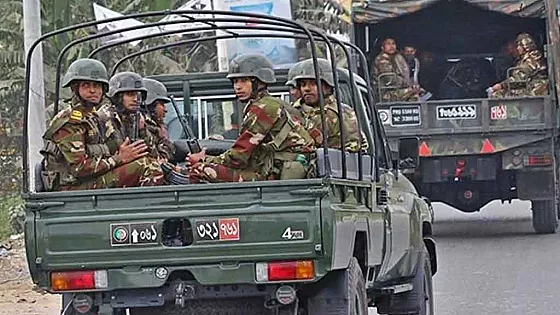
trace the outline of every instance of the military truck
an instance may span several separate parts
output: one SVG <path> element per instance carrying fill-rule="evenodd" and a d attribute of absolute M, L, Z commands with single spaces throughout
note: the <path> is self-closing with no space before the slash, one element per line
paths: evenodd
<path fill-rule="evenodd" d="M 465 212 L 476 212 L 492 200 L 506 202 L 515 199 L 530 200 L 532 205 L 533 226 L 537 233 L 553 233 L 557 230 L 558 200 L 558 85 L 559 27 L 555 0 L 532 1 L 530 5 L 515 1 L 502 4 L 491 1 L 427 1 L 364 1 L 354 6 L 355 35 L 353 42 L 369 54 L 370 70 L 375 56 L 381 52 L 381 41 L 386 38 L 394 38 L 400 48 L 413 45 L 418 51 L 420 85 L 434 95 L 429 101 L 376 103 L 378 111 L 392 146 L 396 150 L 398 138 L 405 136 L 419 136 L 420 164 L 407 174 L 422 194 L 434 201 L 443 202 Z M 519 33 L 528 33 L 534 38 L 539 49 L 546 57 L 550 87 L 549 92 L 542 96 L 519 96 L 503 98 L 490 98 L 485 90 L 509 76 L 516 70 L 516 62 L 508 51 L 508 42 L 515 40 Z M 378 94 L 391 87 L 375 85 L 371 88 Z M 515 83 L 527 86 L 527 81 Z"/>
<path fill-rule="evenodd" d="M 30 137 L 38 137 L 31 125 L 29 98 L 26 94 L 24 177 L 24 196 L 26 211 L 25 239 L 29 269 L 34 282 L 51 293 L 64 294 L 61 314 L 368 314 L 367 305 L 373 305 L 381 314 L 434 314 L 432 277 L 437 271 L 435 244 L 431 236 L 430 205 L 420 197 L 410 182 L 393 167 L 400 160 L 417 161 L 418 138 L 403 138 L 400 142 L 400 158 L 392 161 L 383 129 L 375 111 L 358 96 L 358 85 L 350 84 L 352 92 L 349 105 L 354 108 L 369 146 L 367 152 L 351 153 L 326 147 L 317 149 L 317 177 L 308 179 L 119 188 L 81 191 L 45 191 L 41 178 L 42 164 L 32 160 L 28 144 Z M 236 12 L 178 10 L 147 12 L 82 24 L 46 34 L 31 47 L 27 60 L 41 41 L 62 33 L 100 24 L 131 18 L 148 18 L 180 13 L 184 23 L 203 22 L 212 24 L 208 28 L 232 29 L 234 23 L 250 29 L 257 23 L 276 25 L 312 42 L 325 37 L 322 32 L 314 31 L 288 20 L 262 15 Z M 33 69 L 26 68 L 26 83 L 28 88 Z M 189 147 L 179 144 L 191 139 L 176 140 L 178 151 Z M 112 32 L 89 35 L 87 39 L 96 39 Z M 186 77 L 176 79 L 187 87 Z M 218 26 L 212 22 L 229 22 L 224 26 Z M 370 104 L 373 96 L 365 89 Z M 143 27 L 151 27 L 158 23 L 146 23 Z M 111 43 L 98 48 L 109 49 Z M 341 104 L 339 91 L 336 103 Z"/>

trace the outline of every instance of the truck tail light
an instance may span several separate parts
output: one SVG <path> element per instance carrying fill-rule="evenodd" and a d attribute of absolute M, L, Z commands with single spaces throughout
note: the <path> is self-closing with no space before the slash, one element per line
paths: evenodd
<path fill-rule="evenodd" d="M 552 165 L 552 155 L 548 154 L 540 154 L 536 155 L 530 155 L 526 156 L 524 160 L 524 164 L 527 166 L 545 166 Z"/>
<path fill-rule="evenodd" d="M 51 287 L 53 291 L 62 291 L 83 290 L 102 289 L 108 287 L 108 279 L 106 270 L 92 270 L 88 271 L 74 271 L 52 272 L 51 275 Z"/>
<path fill-rule="evenodd" d="M 295 261 L 279 262 L 257 263 L 256 266 L 256 277 L 257 282 L 277 281 L 300 280 L 314 279 L 314 266 L 313 261 L 309 260 L 304 261 Z"/>

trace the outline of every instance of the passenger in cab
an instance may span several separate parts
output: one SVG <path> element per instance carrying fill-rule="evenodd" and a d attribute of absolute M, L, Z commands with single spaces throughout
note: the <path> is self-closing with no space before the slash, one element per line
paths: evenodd
<path fill-rule="evenodd" d="M 421 98 L 426 101 L 432 95 L 413 83 L 410 77 L 410 71 L 406 59 L 398 52 L 395 40 L 391 38 L 386 38 L 382 44 L 382 52 L 375 58 L 372 77 L 376 83 L 376 88 L 380 94 L 380 100 L 384 102 L 409 101 L 417 101 Z"/>
<path fill-rule="evenodd" d="M 216 157 L 206 156 L 205 151 L 188 156 L 188 175 L 191 183 L 221 182 L 233 182 L 275 179 L 296 179 L 310 177 L 315 149 L 313 140 L 301 123 L 300 119 L 290 113 L 291 107 L 285 102 L 269 95 L 268 85 L 276 82 L 273 65 L 265 56 L 257 54 L 245 54 L 234 58 L 230 64 L 228 77 L 232 81 L 235 93 L 239 101 L 246 103 L 240 128 L 240 132 L 231 149 Z"/>
<path fill-rule="evenodd" d="M 301 98 L 301 92 L 299 88 L 297 87 L 297 83 L 293 79 L 298 70 L 302 62 L 298 62 L 293 65 L 289 70 L 287 78 L 287 82 L 284 84 L 290 88 L 289 92 L 290 94 L 290 100 L 292 104 Z"/>
<path fill-rule="evenodd" d="M 335 85 L 331 63 L 325 59 L 317 59 L 318 65 L 320 71 L 321 87 L 325 100 L 325 130 L 328 134 L 323 134 L 322 122 L 320 113 L 319 96 L 314 67 L 313 59 L 308 59 L 302 62 L 294 77 L 303 97 L 292 105 L 301 112 L 305 121 L 305 126 L 315 141 L 315 144 L 318 148 L 323 146 L 324 141 L 327 141 L 329 148 L 341 149 L 341 133 L 339 121 L 338 107 L 334 95 L 334 89 Z M 344 146 L 347 151 L 352 152 L 356 152 L 367 147 L 367 144 L 363 142 L 360 147 L 360 132 L 357 126 L 357 117 L 353 109 L 346 104 L 342 104 L 343 108 L 343 121 L 345 140 Z M 364 137 L 361 138 L 365 141 Z"/>
<path fill-rule="evenodd" d="M 488 89 L 490 96 L 494 98 L 529 96 L 536 96 L 548 94 L 549 81 L 546 63 L 542 54 L 538 49 L 534 41 L 530 35 L 526 33 L 520 33 L 516 39 L 517 57 L 518 59 L 515 68 L 510 71 L 510 76 L 503 81 L 494 85 Z"/>
<path fill-rule="evenodd" d="M 164 122 L 167 109 L 165 104 L 171 102 L 171 99 L 167 96 L 168 94 L 166 87 L 161 82 L 152 79 L 144 78 L 142 81 L 144 86 L 147 90 L 147 94 L 145 103 L 146 121 L 148 132 L 155 137 L 155 143 L 161 162 L 166 162 L 174 155 L 174 145 L 169 139 L 168 133 Z"/>
<path fill-rule="evenodd" d="M 146 157 L 148 153 L 146 145 L 141 141 L 131 142 L 128 138 L 117 147 L 112 149 L 107 145 L 108 141 L 106 125 L 96 109 L 103 102 L 104 94 L 108 88 L 108 75 L 105 67 L 101 62 L 91 59 L 79 59 L 71 64 L 63 79 L 63 87 L 70 87 L 73 94 L 70 107 L 59 112 L 50 123 L 43 137 L 45 141 L 45 147 L 41 152 L 45 158 L 44 163 L 43 180 L 47 190 L 78 190 L 136 186 L 158 185 L 164 180 L 157 164 L 153 165 Z"/>

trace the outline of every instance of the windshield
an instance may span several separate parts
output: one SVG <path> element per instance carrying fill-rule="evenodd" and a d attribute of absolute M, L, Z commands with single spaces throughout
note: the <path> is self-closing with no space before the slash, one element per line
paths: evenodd
<path fill-rule="evenodd" d="M 197 139 L 204 139 L 213 136 L 221 136 L 225 139 L 235 140 L 238 135 L 238 125 L 242 118 L 243 104 L 239 103 L 233 94 L 231 95 L 226 95 L 195 97 L 189 99 L 188 106 L 185 106 L 185 102 L 184 98 L 175 98 L 181 116 L 187 116 L 187 120 Z M 177 140 L 185 137 L 177 115 L 171 103 L 167 103 L 167 114 L 165 118 L 165 123 L 168 129 L 169 136 L 171 140 Z M 272 95 L 289 102 L 289 93 L 272 93 Z"/>

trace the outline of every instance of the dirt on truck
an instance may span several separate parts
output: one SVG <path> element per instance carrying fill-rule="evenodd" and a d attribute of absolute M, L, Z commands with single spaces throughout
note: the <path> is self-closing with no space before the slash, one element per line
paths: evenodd
<path fill-rule="evenodd" d="M 420 160 L 418 167 L 409 169 L 408 175 L 421 193 L 435 202 L 443 202 L 463 212 L 475 212 L 493 200 L 510 201 L 514 199 L 531 200 L 534 229 L 539 233 L 554 233 L 558 225 L 558 111 L 559 29 L 556 2 L 547 0 L 526 2 L 464 1 L 423 0 L 419 1 L 363 1 L 354 5 L 355 43 L 368 53 L 371 70 L 385 38 L 393 38 L 402 51 L 408 46 L 416 49 L 416 62 L 407 67 L 416 71 L 408 78 L 433 95 L 430 99 L 383 102 L 378 98 L 377 107 L 392 147 L 396 147 L 397 139 L 404 136 L 418 136 Z M 528 40 L 516 42 L 516 38 L 524 33 L 532 37 L 534 45 L 529 57 L 539 61 L 539 81 L 549 81 L 549 85 L 541 84 L 542 91 L 535 93 L 532 83 L 537 74 L 518 66 L 524 62 L 518 54 L 523 45 L 532 45 Z M 393 87 L 384 85 L 381 77 L 372 88 L 377 95 L 390 91 Z M 505 82 L 499 88 L 509 88 L 517 93 L 497 93 L 491 89 L 499 82 Z"/>
<path fill-rule="evenodd" d="M 26 94 L 24 177 L 24 195 L 26 209 L 25 242 L 29 270 L 33 280 L 39 287 L 62 296 L 61 314 L 268 314 L 368 314 L 368 306 L 375 306 L 380 314 L 434 314 L 432 277 L 437 271 L 436 247 L 431 235 L 431 207 L 398 168 L 402 161 L 418 163 L 418 139 L 414 137 L 400 139 L 398 156 L 392 156 L 383 127 L 374 108 L 367 77 L 361 80 L 353 71 L 342 72 L 349 74 L 345 85 L 351 93 L 347 104 L 356 112 L 358 132 L 369 145 L 355 152 L 323 146 L 316 149 L 316 172 L 308 178 L 298 179 L 170 185 L 65 191 L 50 191 L 42 180 L 45 165 L 40 161 L 34 161 L 28 143 L 31 138 L 39 137 L 31 123 L 29 98 Z M 231 29 L 251 29 L 258 23 L 271 30 L 291 33 L 272 37 L 303 38 L 312 41 L 326 40 L 327 45 L 341 45 L 353 51 L 364 61 L 365 57 L 358 48 L 289 20 L 259 14 L 182 10 L 148 12 L 92 22 L 45 34 L 43 40 L 68 31 L 130 18 L 149 18 L 180 14 L 172 23 L 204 22 L 208 30 L 220 29 L 230 31 L 224 38 L 241 38 L 251 35 L 232 33 Z M 207 139 L 196 139 L 188 120 L 181 117 L 180 123 L 187 138 L 175 140 L 175 152 L 170 161 L 179 164 Z M 183 85 L 183 104 L 188 104 L 189 87 L 197 77 L 177 76 L 166 85 Z M 333 60 L 332 69 L 336 103 L 341 114 L 343 89 Z M 205 141 L 209 151 L 219 154 L 228 148 L 221 140 Z M 320 85 L 320 77 L 317 58 L 313 57 L 315 84 Z M 82 41 L 73 41 L 70 46 L 112 34 L 108 33 L 90 35 Z M 224 105 L 212 118 L 225 118 L 231 108 Z M 321 113 L 325 111 L 325 96 L 319 91 Z M 33 70 L 27 67 L 26 81 L 28 89 Z M 170 43 L 142 50 L 146 52 L 168 47 Z M 94 51 L 109 49 L 116 45 L 106 44 Z M 201 119 L 195 129 L 205 130 Z M 155 26 L 148 21 L 143 27 Z M 59 61 L 65 57 L 62 50 Z"/>

